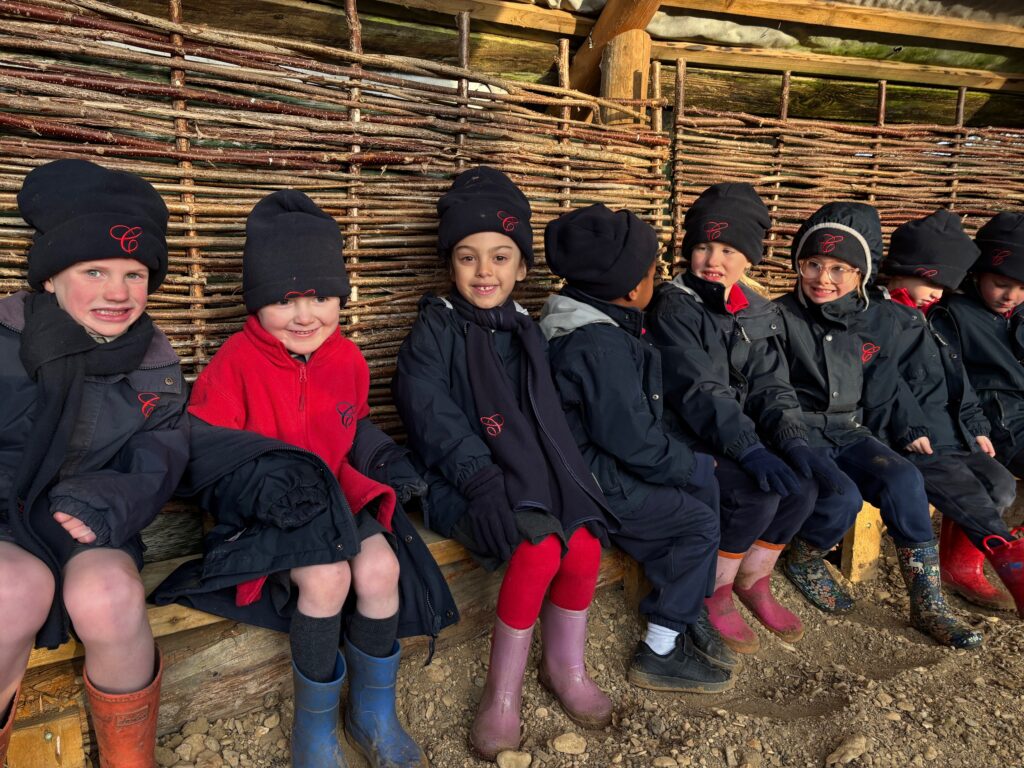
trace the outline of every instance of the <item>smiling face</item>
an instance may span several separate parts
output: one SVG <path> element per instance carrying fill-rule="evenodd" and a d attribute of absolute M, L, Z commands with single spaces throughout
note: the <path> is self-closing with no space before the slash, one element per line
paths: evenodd
<path fill-rule="evenodd" d="M 906 290 L 912 301 L 914 301 L 917 307 L 925 307 L 942 298 L 944 288 L 924 278 L 916 276 L 900 276 L 890 279 L 888 286 L 891 290 L 902 288 Z"/>
<path fill-rule="evenodd" d="M 720 283 L 724 286 L 726 297 L 751 264 L 744 254 L 732 246 L 721 242 L 704 242 L 694 246 L 691 253 L 689 269 L 692 274 L 706 281 Z"/>
<path fill-rule="evenodd" d="M 526 278 L 527 268 L 518 246 L 507 236 L 497 232 L 485 231 L 472 234 L 458 242 L 453 249 L 450 268 L 452 280 L 457 290 L 465 299 L 478 308 L 489 309 L 505 304 L 517 283 Z"/>
<path fill-rule="evenodd" d="M 43 285 L 46 291 L 54 294 L 60 307 L 91 334 L 111 338 L 123 334 L 144 312 L 148 298 L 148 267 L 133 259 L 111 258 L 76 263 L 45 281 Z"/>
<path fill-rule="evenodd" d="M 823 304 L 840 299 L 857 289 L 860 279 L 860 271 L 842 260 L 822 255 L 815 255 L 799 260 L 800 284 L 804 296 L 814 304 Z"/>
<path fill-rule="evenodd" d="M 302 355 L 308 355 L 316 351 L 339 327 L 340 297 L 312 297 L 304 296 L 284 300 L 260 308 L 257 313 L 260 324 L 268 333 L 281 342 L 290 353 Z"/>
<path fill-rule="evenodd" d="M 1017 306 L 1024 302 L 1024 283 L 999 274 L 985 272 L 979 275 L 977 279 L 978 290 L 986 306 L 994 313 L 1003 315 L 1014 310 Z"/>

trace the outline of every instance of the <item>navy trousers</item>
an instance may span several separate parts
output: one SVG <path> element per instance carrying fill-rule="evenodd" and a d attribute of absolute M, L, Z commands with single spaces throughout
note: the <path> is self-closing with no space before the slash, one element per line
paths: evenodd
<path fill-rule="evenodd" d="M 984 537 L 994 534 L 1008 539 L 1011 533 L 1001 517 L 1016 497 L 1016 481 L 1012 473 L 996 460 L 981 452 L 957 452 L 931 455 L 910 454 L 909 458 L 923 475 L 928 499 L 937 510 L 961 526 L 970 540 L 980 549 Z"/>
<path fill-rule="evenodd" d="M 621 525 L 620 530 L 611 536 L 613 543 L 642 565 L 645 574 L 653 588 L 640 603 L 639 610 L 650 622 L 681 632 L 698 620 L 705 598 L 713 592 L 719 533 L 719 503 L 717 482 L 704 489 L 654 486 L 641 508 L 630 514 L 615 510 Z"/>
<path fill-rule="evenodd" d="M 919 546 L 934 540 L 924 479 L 913 463 L 897 454 L 878 440 L 868 437 L 844 446 L 835 446 L 825 449 L 850 481 L 841 494 L 819 495 L 815 509 L 799 532 L 801 538 L 816 547 L 828 549 L 836 545 L 853 523 L 862 505 L 862 497 L 878 507 L 889 534 L 899 546 Z"/>
<path fill-rule="evenodd" d="M 721 501 L 720 506 L 721 533 L 719 549 L 727 553 L 740 554 L 747 552 L 758 539 L 774 544 L 788 544 L 814 510 L 818 494 L 818 483 L 813 479 L 806 479 L 798 474 L 801 485 L 798 493 L 783 497 L 771 492 L 762 491 L 756 480 L 745 471 L 738 462 L 723 456 L 715 456 L 717 463 L 715 474 L 720 486 Z"/>

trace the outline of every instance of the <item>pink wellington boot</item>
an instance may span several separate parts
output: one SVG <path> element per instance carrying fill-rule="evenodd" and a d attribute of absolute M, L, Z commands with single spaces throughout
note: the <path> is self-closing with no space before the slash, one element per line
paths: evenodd
<path fill-rule="evenodd" d="M 800 618 L 777 601 L 771 591 L 769 574 L 756 581 L 747 589 L 741 588 L 738 584 L 734 585 L 734 591 L 741 602 L 766 628 L 788 642 L 796 642 L 802 638 L 804 631 Z"/>
<path fill-rule="evenodd" d="M 471 747 L 483 758 L 491 761 L 495 760 L 498 753 L 507 750 L 517 750 L 520 743 L 520 717 L 523 677 L 529 654 L 534 626 L 521 630 L 513 629 L 496 617 L 491 649 L 488 673 L 484 689 L 469 736 Z"/>
<path fill-rule="evenodd" d="M 709 621 L 719 633 L 726 645 L 737 653 L 750 654 L 756 653 L 760 646 L 759 639 L 740 614 L 733 601 L 733 583 L 727 583 L 717 588 L 711 597 L 705 599 Z"/>

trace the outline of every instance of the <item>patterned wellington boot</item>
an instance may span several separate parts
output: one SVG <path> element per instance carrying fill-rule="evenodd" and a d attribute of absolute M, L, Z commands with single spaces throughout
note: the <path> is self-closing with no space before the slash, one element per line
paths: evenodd
<path fill-rule="evenodd" d="M 910 598 L 910 617 L 912 626 L 942 644 L 963 649 L 979 648 L 983 640 L 982 635 L 956 617 L 942 595 L 938 551 L 935 541 L 927 544 L 911 547 L 896 547 L 898 561 Z"/>
<path fill-rule="evenodd" d="M 941 525 L 939 553 L 942 584 L 944 588 L 957 594 L 966 600 L 980 606 L 998 610 L 1014 610 L 1014 599 L 1003 589 L 989 582 L 984 571 L 985 553 L 974 546 L 961 527 L 948 517 L 944 517 Z"/>
<path fill-rule="evenodd" d="M 854 608 L 854 600 L 833 576 L 824 560 L 825 555 L 831 550 L 817 548 L 799 538 L 794 538 L 787 550 L 783 569 L 785 574 L 804 596 L 811 603 L 824 612 L 839 614 L 848 612 Z"/>

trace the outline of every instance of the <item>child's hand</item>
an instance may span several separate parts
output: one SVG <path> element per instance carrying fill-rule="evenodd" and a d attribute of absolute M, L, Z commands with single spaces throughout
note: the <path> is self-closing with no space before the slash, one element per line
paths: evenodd
<path fill-rule="evenodd" d="M 70 536 L 80 543 L 85 544 L 93 543 L 96 539 L 96 535 L 90 528 L 77 518 L 62 512 L 53 512 L 54 519 L 63 526 Z"/>
<path fill-rule="evenodd" d="M 984 435 L 977 435 L 975 438 L 977 443 L 984 453 L 993 458 L 995 457 L 996 453 L 995 449 L 989 437 Z"/>
<path fill-rule="evenodd" d="M 926 435 L 911 442 L 905 449 L 906 451 L 927 455 L 932 455 L 933 451 L 930 442 L 930 440 Z"/>

